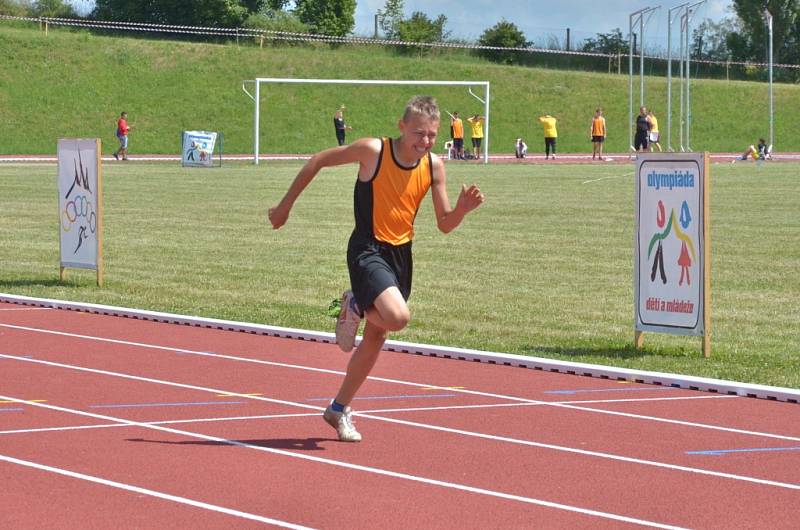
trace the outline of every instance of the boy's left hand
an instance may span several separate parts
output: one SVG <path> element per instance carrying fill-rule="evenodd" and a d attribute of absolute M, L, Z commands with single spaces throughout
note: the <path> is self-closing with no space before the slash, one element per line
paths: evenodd
<path fill-rule="evenodd" d="M 462 188 L 457 201 L 456 207 L 466 213 L 467 213 L 475 209 L 483 203 L 485 196 L 475 184 L 468 187 L 464 184 L 462 184 Z"/>

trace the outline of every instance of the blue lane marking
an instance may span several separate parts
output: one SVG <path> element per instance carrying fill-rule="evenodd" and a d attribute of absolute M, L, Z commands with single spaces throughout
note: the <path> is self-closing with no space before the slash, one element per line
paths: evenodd
<path fill-rule="evenodd" d="M 691 455 L 695 455 L 716 456 L 734 453 L 770 452 L 793 451 L 800 451 L 800 447 L 775 447 L 773 448 L 749 448 L 741 449 L 719 450 L 693 451 L 686 451 L 686 454 Z"/>
<path fill-rule="evenodd" d="M 14 408 L 0 407 L 0 412 L 20 412 L 24 410 L 23 408 Z"/>
<path fill-rule="evenodd" d="M 632 388 L 619 388 L 597 389 L 587 389 L 565 390 L 558 390 L 544 391 L 545 394 L 560 394 L 564 395 L 569 394 L 602 392 L 634 392 L 639 391 L 678 390 L 674 387 L 661 387 L 647 388 L 636 387 Z"/>
<path fill-rule="evenodd" d="M 223 405 L 243 404 L 248 402 L 236 401 L 216 401 L 212 402 L 195 402 L 173 403 L 153 403 L 131 404 L 94 405 L 90 405 L 89 408 L 126 408 L 149 407 L 169 407 L 192 406 Z"/>
<path fill-rule="evenodd" d="M 417 398 L 437 398 L 456 397 L 458 394 L 424 394 L 422 395 L 407 395 L 385 396 L 373 396 L 355 397 L 354 400 L 387 400 Z M 321 398 L 310 398 L 306 401 L 329 401 L 333 399 L 332 397 L 325 397 Z"/>

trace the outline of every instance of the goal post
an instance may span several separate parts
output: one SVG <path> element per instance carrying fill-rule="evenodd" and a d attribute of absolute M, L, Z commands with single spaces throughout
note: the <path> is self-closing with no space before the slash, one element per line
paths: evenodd
<path fill-rule="evenodd" d="M 257 78 L 253 80 L 247 80 L 243 82 L 242 89 L 254 102 L 254 154 L 253 163 L 259 165 L 259 150 L 261 99 L 261 84 L 312 84 L 391 85 L 434 86 L 459 86 L 468 88 L 470 95 L 482 103 L 484 108 L 484 122 L 485 128 L 482 146 L 484 163 L 488 163 L 490 120 L 490 83 L 486 81 L 443 81 L 421 80 L 364 80 L 342 79 L 306 79 L 284 78 Z M 484 87 L 484 98 L 482 99 L 472 92 L 472 87 Z M 246 83 L 254 83 L 254 90 L 252 94 L 247 90 Z"/>

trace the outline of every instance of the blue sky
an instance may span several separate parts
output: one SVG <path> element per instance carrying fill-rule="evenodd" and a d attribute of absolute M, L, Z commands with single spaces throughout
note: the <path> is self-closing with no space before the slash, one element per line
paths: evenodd
<path fill-rule="evenodd" d="M 571 41 L 574 42 L 619 28 L 627 36 L 630 14 L 643 8 L 659 6 L 657 1 L 650 2 L 622 0 L 484 0 L 404 0 L 405 16 L 410 16 L 413 11 L 421 11 L 434 20 L 440 13 L 448 17 L 445 29 L 452 32 L 451 36 L 476 41 L 481 33 L 503 19 L 514 23 L 525 35 L 527 39 L 538 45 L 546 45 L 551 34 L 563 43 L 567 27 L 571 29 Z M 667 10 L 681 4 L 687 0 L 673 0 L 662 5 L 645 28 L 645 40 L 666 49 L 667 21 Z M 361 35 L 372 35 L 374 28 L 374 14 L 385 6 L 386 0 L 357 0 L 355 33 Z M 716 21 L 732 15 L 730 11 L 731 0 L 707 0 L 699 9 L 692 22 L 697 24 L 707 17 Z"/>

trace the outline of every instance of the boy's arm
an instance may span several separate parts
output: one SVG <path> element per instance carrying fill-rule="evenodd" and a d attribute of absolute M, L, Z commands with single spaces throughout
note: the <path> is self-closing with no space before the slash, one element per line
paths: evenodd
<path fill-rule="evenodd" d="M 279 203 L 268 211 L 268 217 L 274 229 L 278 229 L 286 223 L 293 205 L 302 192 L 323 168 L 353 163 L 360 163 L 360 170 L 377 162 L 377 154 L 380 150 L 380 140 L 375 138 L 365 138 L 356 141 L 352 144 L 328 149 L 315 154 L 301 169 L 290 186 L 289 189 Z"/>
<path fill-rule="evenodd" d="M 444 164 L 438 156 L 432 154 L 432 163 L 433 182 L 431 189 L 438 229 L 444 233 L 448 233 L 460 225 L 467 213 L 475 209 L 483 203 L 484 197 L 479 188 L 474 184 L 469 187 L 463 184 L 455 208 L 451 208 L 450 202 L 447 194 L 445 169 Z"/>

